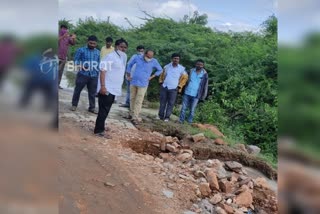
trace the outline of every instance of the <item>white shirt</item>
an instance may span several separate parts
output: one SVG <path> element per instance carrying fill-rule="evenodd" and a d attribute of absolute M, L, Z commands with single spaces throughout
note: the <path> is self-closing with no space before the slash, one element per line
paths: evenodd
<path fill-rule="evenodd" d="M 185 74 L 186 74 L 185 67 L 179 64 L 177 66 L 173 67 L 172 63 L 170 63 L 165 66 L 164 65 L 165 72 L 166 70 L 165 77 L 164 81 L 162 85 L 163 87 L 167 87 L 169 90 L 174 89 L 178 87 L 180 77 Z"/>
<path fill-rule="evenodd" d="M 106 71 L 105 78 L 105 86 L 108 92 L 113 95 L 117 96 L 121 96 L 122 92 L 122 89 L 123 79 L 126 67 L 127 56 L 124 52 L 120 51 L 113 51 L 102 59 L 100 63 L 100 70 L 102 70 Z M 97 88 L 97 92 L 99 92 L 101 88 L 100 79 L 100 72 L 99 75 Z"/>

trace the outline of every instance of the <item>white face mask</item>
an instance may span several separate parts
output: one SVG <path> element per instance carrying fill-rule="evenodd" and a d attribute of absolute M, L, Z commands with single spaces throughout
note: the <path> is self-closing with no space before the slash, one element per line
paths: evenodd
<path fill-rule="evenodd" d="M 144 57 L 145 61 L 149 62 L 153 59 L 150 59 L 146 57 Z"/>

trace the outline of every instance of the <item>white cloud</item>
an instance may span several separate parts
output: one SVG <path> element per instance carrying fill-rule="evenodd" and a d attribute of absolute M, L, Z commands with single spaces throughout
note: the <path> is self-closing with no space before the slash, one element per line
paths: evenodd
<path fill-rule="evenodd" d="M 179 0 L 175 1 L 174 0 L 170 0 L 170 1 L 160 4 L 159 7 L 158 7 L 152 11 L 152 13 L 158 16 L 162 16 L 164 15 L 177 20 L 182 19 L 184 15 L 188 15 L 194 11 L 198 10 L 197 6 L 196 6 L 193 4 L 188 4 L 184 1 Z"/>
<path fill-rule="evenodd" d="M 227 22 L 219 24 L 212 26 L 213 27 L 220 31 L 229 32 L 227 31 L 239 32 L 250 31 L 254 32 L 258 32 L 260 29 L 260 27 L 257 27 L 246 23 L 236 22 L 234 23 Z"/>

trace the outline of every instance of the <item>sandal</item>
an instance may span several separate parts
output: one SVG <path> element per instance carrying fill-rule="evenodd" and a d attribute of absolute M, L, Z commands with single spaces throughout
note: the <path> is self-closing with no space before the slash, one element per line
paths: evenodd
<path fill-rule="evenodd" d="M 132 118 L 132 116 L 130 115 L 126 116 L 123 116 L 124 119 L 128 119 L 131 120 Z"/>
<path fill-rule="evenodd" d="M 131 124 L 135 125 L 139 125 L 139 121 L 135 119 L 134 119 L 130 121 L 133 123 Z"/>

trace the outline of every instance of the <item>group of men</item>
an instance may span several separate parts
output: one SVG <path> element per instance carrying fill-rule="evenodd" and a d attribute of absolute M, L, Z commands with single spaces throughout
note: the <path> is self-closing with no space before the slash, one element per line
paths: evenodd
<path fill-rule="evenodd" d="M 187 72 L 184 66 L 179 64 L 181 57 L 178 53 L 172 54 L 170 63 L 162 67 L 156 58 L 155 60 L 153 50 L 145 50 L 144 46 L 140 45 L 136 47 L 137 53 L 133 55 L 127 63 L 127 57 L 126 52 L 128 48 L 128 44 L 126 40 L 122 38 L 115 41 L 115 48 L 112 47 L 113 40 L 109 37 L 106 38 L 106 45 L 102 47 L 100 51 L 96 48 L 98 40 L 96 36 L 88 36 L 87 45 L 76 50 L 74 58 L 74 62 L 78 69 L 73 97 L 71 110 L 75 111 L 77 107 L 82 89 L 87 85 L 89 102 L 89 112 L 98 114 L 94 130 L 94 133 L 99 136 L 110 137 L 106 132 L 110 129 L 105 127 L 105 122 L 116 96 L 121 96 L 124 78 L 127 86 L 127 91 L 125 103 L 119 106 L 130 108 L 128 118 L 136 125 L 142 121 L 140 114 L 144 97 L 150 81 L 157 76 L 159 77 L 160 91 L 160 105 L 158 114 L 158 118 L 166 122 L 170 120 L 178 92 L 183 94 L 182 106 L 178 122 L 183 123 L 185 120 L 186 109 L 190 110 L 187 122 L 192 123 L 198 101 L 206 99 L 208 87 L 208 75 L 204 67 L 204 61 L 200 59 L 197 60 L 194 68 Z M 75 35 L 69 35 L 66 26 L 61 26 L 60 33 L 62 29 L 67 36 L 62 36 L 62 43 L 67 47 L 75 43 Z M 95 111 L 95 97 L 98 97 L 99 110 Z M 59 66 L 59 84 L 63 71 L 63 66 Z M 59 55 L 60 65 L 66 60 Z"/>

